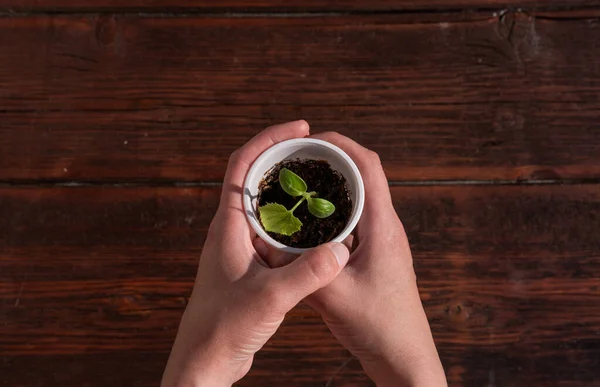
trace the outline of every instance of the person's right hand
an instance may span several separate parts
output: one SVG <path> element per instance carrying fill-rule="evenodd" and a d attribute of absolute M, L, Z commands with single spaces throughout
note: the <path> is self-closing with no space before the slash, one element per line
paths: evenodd
<path fill-rule="evenodd" d="M 355 247 L 346 268 L 326 287 L 309 296 L 306 301 L 319 312 L 333 334 L 361 363 L 365 371 L 379 387 L 396 386 L 442 387 L 447 385 L 444 373 L 418 292 L 410 249 L 404 229 L 394 209 L 386 177 L 377 154 L 363 147 L 352 140 L 337 133 L 328 132 L 312 136 L 332 143 L 343 149 L 355 162 L 361 171 L 365 188 L 365 207 L 354 234 L 346 244 Z M 291 258 L 270 251 L 264 259 L 273 267 L 285 265 Z"/>

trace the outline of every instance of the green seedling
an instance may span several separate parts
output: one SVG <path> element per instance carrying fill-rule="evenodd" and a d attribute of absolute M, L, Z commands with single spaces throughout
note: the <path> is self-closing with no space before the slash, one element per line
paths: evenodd
<path fill-rule="evenodd" d="M 301 197 L 299 201 L 289 210 L 280 204 L 274 203 L 269 203 L 259 208 L 260 215 L 262 223 L 266 231 L 273 232 L 284 235 L 290 236 L 301 230 L 302 222 L 292 214 L 305 200 L 307 201 L 308 209 L 311 214 L 320 219 L 326 218 L 332 215 L 335 211 L 335 206 L 330 202 L 321 198 L 316 198 L 317 192 L 308 192 L 307 184 L 302 178 L 288 169 L 282 168 L 279 174 L 279 182 L 283 190 L 292 197 Z"/>

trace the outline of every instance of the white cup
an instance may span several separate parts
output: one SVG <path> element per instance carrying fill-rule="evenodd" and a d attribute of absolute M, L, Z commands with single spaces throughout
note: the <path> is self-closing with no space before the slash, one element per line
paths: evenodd
<path fill-rule="evenodd" d="M 246 177 L 243 192 L 243 204 L 248 221 L 257 234 L 269 245 L 281 251 L 294 254 L 301 254 L 310 249 L 304 248 L 296 248 L 285 245 L 275 240 L 269 236 L 262 226 L 257 215 L 259 183 L 276 164 L 284 160 L 297 159 L 307 159 L 324 160 L 328 162 L 332 168 L 342 174 L 346 180 L 353 206 L 350 218 L 345 228 L 332 242 L 341 242 L 348 237 L 358 223 L 364 207 L 364 185 L 360 172 L 353 160 L 340 148 L 326 141 L 315 139 L 302 138 L 283 141 L 271 147 L 262 153 L 252 165 Z"/>

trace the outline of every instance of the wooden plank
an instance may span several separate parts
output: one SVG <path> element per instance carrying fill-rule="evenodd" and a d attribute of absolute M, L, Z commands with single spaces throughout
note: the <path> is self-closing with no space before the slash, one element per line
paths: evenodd
<path fill-rule="evenodd" d="M 129 385 L 130 372 L 109 372 L 97 378 L 99 372 L 123 368 L 116 363 L 131 361 L 133 369 L 151 369 L 136 385 L 156 385 L 180 317 L 192 285 L 197 261 L 206 231 L 218 201 L 218 188 L 0 188 L 0 326 L 0 371 L 7 386 L 46 385 L 50 380 L 62 385 Z M 600 241 L 596 235 L 600 222 L 600 191 L 597 185 L 545 186 L 393 187 L 394 204 L 405 224 L 412 244 L 421 293 L 452 386 L 488 385 L 491 380 L 498 385 L 595 385 L 600 379 L 596 365 L 600 342 L 600 279 Z M 259 356 L 249 378 L 240 385 L 270 385 L 289 380 L 292 385 L 324 385 L 334 374 L 336 383 L 360 386 L 369 385 L 356 362 L 338 370 L 350 356 L 337 345 L 317 316 L 304 305 L 292 311 L 283 327 Z M 78 358 L 65 369 L 75 371 L 71 380 L 53 366 L 60 362 Z"/>
<path fill-rule="evenodd" d="M 81 0 L 0 0 L 0 10 L 23 11 L 63 11 L 76 10 L 81 11 L 124 10 L 174 10 L 183 11 L 191 9 L 205 11 L 239 11 L 243 12 L 252 11 L 357 11 L 363 10 L 394 11 L 444 9 L 442 10 L 469 9 L 511 8 L 522 7 L 532 8 L 564 6 L 566 2 L 559 0 L 423 0 L 418 2 L 407 0 L 346 0 L 342 1 L 312 0 L 296 1 L 292 3 L 282 0 L 155 0 L 151 1 L 143 0 L 99 0 L 92 2 Z M 569 0 L 568 7 L 600 6 L 600 0 Z"/>
<path fill-rule="evenodd" d="M 2 181 L 39 179 L 115 181 L 136 180 L 220 181 L 228 155 L 256 132 L 271 123 L 307 117 L 316 131 L 339 130 L 380 153 L 390 180 L 500 179 L 507 180 L 600 178 L 600 65 L 599 29 L 595 20 L 575 19 L 555 20 L 562 12 L 535 18 L 519 13 L 496 17 L 480 13 L 462 17 L 464 21 L 431 21 L 432 15 L 391 15 L 289 18 L 265 17 L 236 18 L 99 16 L 18 17 L 0 19 L 0 147 L 0 174 Z"/>
<path fill-rule="evenodd" d="M 600 104 L 522 103 L 498 103 L 491 106 L 483 103 L 464 106 L 440 105 L 413 106 L 399 105 L 375 106 L 308 106 L 299 108 L 275 106 L 241 106 L 234 111 L 229 107 L 179 108 L 129 112 L 78 112 L 6 113 L 2 116 L 10 123 L 0 129 L 4 153 L 0 160 L 1 178 L 5 180 L 38 179 L 131 181 L 140 180 L 221 181 L 229 155 L 262 128 L 274 122 L 306 118 L 313 124 L 313 131 L 334 130 L 349 136 L 380 154 L 389 179 L 399 181 L 422 180 L 469 179 L 486 180 L 491 179 L 522 180 L 600 177 Z"/>
<path fill-rule="evenodd" d="M 143 386 L 158 386 L 169 352 L 134 352 L 128 351 L 99 354 L 55 355 L 51 356 L 37 355 L 6 358 L 0 369 L 8 372 L 4 373 L 0 385 L 14 387 L 38 387 L 51 385 L 89 387 L 113 385 Z M 314 352 L 300 348 L 292 356 L 280 358 L 279 353 L 272 353 L 270 357 L 265 356 L 263 351 L 257 355 L 251 372 L 235 386 L 258 387 L 270 383 L 295 387 L 321 387 L 331 379 L 331 386 L 341 385 L 352 387 L 374 386 L 361 371 L 360 363 L 342 350 L 323 350 L 321 355 L 315 356 Z M 343 365 L 343 369 L 338 374 L 337 370 Z"/>

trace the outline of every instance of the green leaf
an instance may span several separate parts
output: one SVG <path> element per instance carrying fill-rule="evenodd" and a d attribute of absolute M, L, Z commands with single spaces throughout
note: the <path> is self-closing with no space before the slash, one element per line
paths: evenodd
<path fill-rule="evenodd" d="M 330 216 L 335 212 L 335 208 L 334 204 L 324 199 L 318 198 L 308 198 L 308 208 L 311 214 L 312 214 L 316 217 L 321 219 L 326 218 Z"/>
<path fill-rule="evenodd" d="M 284 235 L 289 236 L 300 230 L 303 223 L 282 205 L 274 203 L 270 203 L 259 208 L 261 221 L 266 231 L 273 232 Z"/>
<path fill-rule="evenodd" d="M 307 186 L 304 180 L 299 176 L 286 168 L 282 168 L 279 174 L 279 181 L 281 186 L 285 192 L 294 197 L 300 196 L 306 192 Z"/>

